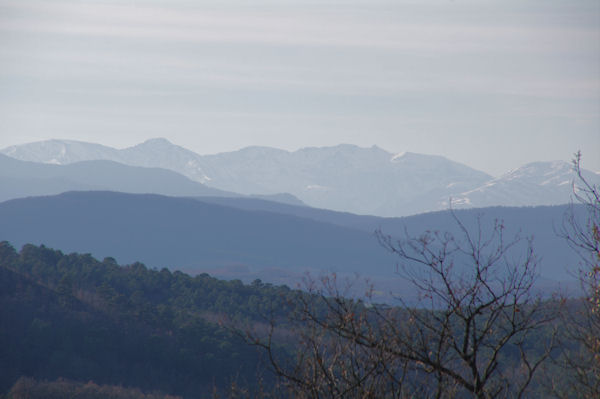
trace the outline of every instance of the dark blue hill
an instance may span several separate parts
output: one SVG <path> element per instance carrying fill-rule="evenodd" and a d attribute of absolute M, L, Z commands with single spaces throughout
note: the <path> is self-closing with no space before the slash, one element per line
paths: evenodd
<path fill-rule="evenodd" d="M 55 196 L 26 198 L 0 203 L 0 240 L 7 240 L 17 247 L 27 243 L 42 244 L 67 251 L 88 252 L 97 257 L 113 256 L 125 263 L 140 261 L 151 267 L 178 269 L 193 273 L 206 272 L 223 277 L 241 278 L 245 280 L 260 278 L 268 282 L 294 284 L 307 269 L 317 273 L 334 271 L 346 275 L 359 274 L 381 284 L 382 292 L 403 287 L 394 274 L 396 259 L 379 245 L 373 233 L 377 229 L 394 236 L 410 235 L 415 236 L 426 230 L 459 231 L 450 212 L 437 212 L 402 218 L 379 218 L 271 203 L 254 199 L 195 199 L 107 192 L 70 192 Z M 520 231 L 522 236 L 534 235 L 534 248 L 542 260 L 540 265 L 541 285 L 545 287 L 560 282 L 575 280 L 568 270 L 574 270 L 579 258 L 555 232 L 567 208 L 563 206 L 526 208 L 490 208 L 455 211 L 458 218 L 470 229 L 474 228 L 477 215 L 482 214 L 484 228 L 497 219 L 505 220 L 507 238 Z M 517 247 L 511 255 L 517 260 L 525 247 Z"/>
<path fill-rule="evenodd" d="M 478 215 L 480 216 L 484 227 L 491 228 L 494 220 L 503 221 L 505 228 L 505 236 L 508 240 L 518 234 L 524 238 L 532 236 L 535 250 L 542 261 L 541 271 L 543 276 L 555 280 L 569 280 L 573 278 L 572 271 L 579 261 L 563 239 L 558 236 L 564 216 L 571 205 L 554 206 L 522 207 L 495 207 L 455 210 L 454 215 L 470 229 L 474 231 Z M 383 233 L 394 237 L 417 236 L 426 230 L 435 231 L 449 231 L 460 235 L 455 218 L 450 211 L 441 211 L 396 218 L 389 218 L 340 212 L 308 207 L 301 207 L 257 199 L 213 197 L 203 197 L 198 200 L 250 211 L 255 210 L 291 215 L 360 230 L 370 233 L 379 230 Z M 585 209 L 579 204 L 572 208 L 584 225 Z"/>
<path fill-rule="evenodd" d="M 334 271 L 372 273 L 379 274 L 390 269 L 394 259 L 383 251 L 372 234 L 366 232 L 288 215 L 257 211 L 246 211 L 184 198 L 177 198 L 154 195 L 137 195 L 109 192 L 69 192 L 57 196 L 37 197 L 6 201 L 0 205 L 0 238 L 19 246 L 28 242 L 40 243 L 67 251 L 89 252 L 98 257 L 113 256 L 122 262 L 141 261 L 152 267 L 168 266 L 193 272 L 231 266 L 243 266 L 251 269 L 270 267 L 293 270 L 313 268 Z"/>

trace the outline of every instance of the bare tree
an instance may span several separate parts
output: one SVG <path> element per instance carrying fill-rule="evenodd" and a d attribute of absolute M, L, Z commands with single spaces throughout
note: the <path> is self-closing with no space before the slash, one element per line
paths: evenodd
<path fill-rule="evenodd" d="M 581 153 L 577 152 L 573 161 L 573 166 L 576 173 L 576 180 L 573 184 L 573 190 L 576 201 L 585 207 L 585 220 L 580 219 L 573 204 L 565 215 L 560 233 L 580 256 L 580 262 L 577 273 L 583 293 L 581 298 L 568 301 L 567 312 L 563 312 L 561 355 L 555 363 L 562 369 L 559 374 L 561 378 L 549 380 L 553 383 L 552 392 L 557 396 L 563 398 L 600 398 L 600 192 L 597 186 L 590 183 L 583 175 L 581 168 Z"/>
<path fill-rule="evenodd" d="M 294 309 L 290 317 L 285 322 L 275 323 L 271 318 L 270 327 L 267 334 L 261 334 L 260 329 L 246 330 L 243 333 L 248 342 L 260 347 L 266 351 L 273 370 L 281 379 L 278 387 L 281 397 L 306 398 L 395 398 L 406 397 L 402 388 L 402 375 L 397 372 L 406 367 L 407 361 L 387 352 L 372 344 L 384 337 L 376 336 L 382 332 L 376 330 L 376 322 L 367 318 L 373 316 L 363 302 L 349 299 L 340 290 L 336 276 L 325 276 L 317 282 L 309 278 L 306 282 L 307 294 L 299 293 L 290 307 Z M 294 356 L 287 356 L 283 350 L 286 343 L 297 350 Z M 349 334 L 346 328 L 352 328 L 354 332 Z"/>
<path fill-rule="evenodd" d="M 479 398 L 524 397 L 541 363 L 548 357 L 553 346 L 553 336 L 541 336 L 541 330 L 554 320 L 555 310 L 533 293 L 537 262 L 530 241 L 517 236 L 506 242 L 504 236 L 504 226 L 498 221 L 486 232 L 479 217 L 474 231 L 470 231 L 455 215 L 460 234 L 427 232 L 420 236 L 395 240 L 379 232 L 378 237 L 383 246 L 399 256 L 398 272 L 411 283 L 418 295 L 413 301 L 398 298 L 400 306 L 368 305 L 368 294 L 365 302 L 346 299 L 339 292 L 334 278 L 325 278 L 319 287 L 309 286 L 309 295 L 298 295 L 297 310 L 286 328 L 292 332 L 300 348 L 296 357 L 286 363 L 276 352 L 273 339 L 276 329 L 273 323 L 267 338 L 246 332 L 248 341 L 266 350 L 274 370 L 287 385 L 290 396 L 317 398 L 430 398 L 474 397 Z M 520 258 L 515 258 L 515 250 L 525 250 Z"/>
<path fill-rule="evenodd" d="M 535 357 L 527 347 L 527 340 L 542 327 L 554 319 L 554 313 L 533 293 L 537 263 L 530 240 L 526 240 L 525 255 L 519 260 L 512 260 L 512 249 L 523 243 L 518 235 L 507 242 L 504 237 L 504 225 L 496 221 L 490 231 L 484 232 L 480 218 L 474 231 L 469 231 L 461 221 L 455 217 L 461 233 L 460 238 L 448 233 L 426 233 L 420 237 L 394 241 L 388 237 L 381 237 L 381 241 L 402 260 L 400 266 L 401 273 L 417 288 L 421 296 L 419 307 L 404 306 L 414 324 L 414 328 L 406 334 L 398 334 L 409 351 L 407 355 L 430 371 L 440 375 L 436 397 L 445 396 L 444 380 L 451 381 L 462 393 L 481 398 L 505 397 L 509 396 L 520 397 L 524 394 L 540 364 L 548 357 L 552 344 L 552 339 Z M 500 359 L 515 351 L 510 361 Z"/>

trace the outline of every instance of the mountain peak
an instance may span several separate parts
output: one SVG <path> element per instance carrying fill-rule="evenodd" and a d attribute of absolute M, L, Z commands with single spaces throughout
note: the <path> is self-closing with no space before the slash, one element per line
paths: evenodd
<path fill-rule="evenodd" d="M 566 161 L 537 161 L 528 163 L 510 171 L 503 175 L 501 178 L 508 179 L 512 179 L 516 177 L 523 178 L 538 178 L 542 176 L 557 175 L 563 175 L 573 176 L 573 169 L 572 164 Z"/>
<path fill-rule="evenodd" d="M 149 139 L 138 145 L 164 146 L 171 146 L 174 144 L 165 138 L 161 137 L 157 137 L 159 138 L 155 138 Z"/>

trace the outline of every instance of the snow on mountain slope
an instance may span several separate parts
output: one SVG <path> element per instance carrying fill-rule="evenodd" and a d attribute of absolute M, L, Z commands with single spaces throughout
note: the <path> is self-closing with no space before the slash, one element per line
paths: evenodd
<path fill-rule="evenodd" d="M 138 145 L 120 150 L 83 142 L 54 140 L 10 147 L 0 151 L 5 154 L 23 160 L 63 164 L 85 160 L 105 159 L 135 166 L 156 167 L 168 169 L 178 172 L 194 180 L 218 189 L 251 195 L 256 194 L 271 195 L 279 193 L 290 193 L 311 206 L 352 212 L 362 214 L 375 214 L 385 216 L 399 216 L 435 209 L 435 197 L 426 197 L 433 192 L 449 196 L 479 186 L 492 177 L 486 174 L 442 157 L 408 153 L 396 156 L 378 147 L 364 148 L 346 144 L 329 147 L 311 147 L 292 152 L 266 147 L 250 147 L 232 152 L 203 156 L 171 143 L 165 139 L 152 139 Z"/>
<path fill-rule="evenodd" d="M 409 153 L 399 157 L 378 147 L 363 148 L 352 145 L 343 144 L 334 147 L 306 148 L 292 152 L 262 147 L 252 147 L 233 152 L 206 156 L 206 160 L 210 165 L 211 186 L 225 190 L 234 190 L 244 193 L 260 192 L 271 193 L 281 191 L 293 194 L 311 206 L 363 214 L 374 214 L 382 216 L 398 216 L 431 210 L 431 206 L 407 206 L 416 197 L 442 187 L 442 192 L 452 194 L 476 187 L 489 179 L 488 175 L 442 157 Z"/>
<path fill-rule="evenodd" d="M 19 145 L 11 146 L 1 150 L 0 152 L 10 157 L 25 161 L 63 165 L 81 161 L 92 160 L 106 160 L 119 161 L 119 150 L 98 144 L 69 140 L 48 140 Z"/>
<path fill-rule="evenodd" d="M 207 183 L 210 179 L 204 171 L 204 167 L 202 163 L 202 157 L 194 152 L 174 144 L 163 138 L 157 138 L 148 140 L 140 144 L 119 151 L 121 162 L 132 165 L 148 167 L 159 167 L 176 171 L 184 175 L 193 180 L 203 183 Z"/>
<path fill-rule="evenodd" d="M 182 147 L 173 144 L 165 139 L 158 138 L 148 140 L 138 145 L 123 149 L 117 149 L 97 144 L 70 140 L 49 140 L 8 147 L 0 151 L 1 153 L 20 160 L 63 165 L 81 161 L 98 160 L 109 160 L 133 166 L 154 167 L 172 170 L 182 174 L 191 179 L 204 184 L 208 179 L 204 173 L 199 161 L 201 157 L 197 154 Z"/>
<path fill-rule="evenodd" d="M 173 170 L 191 179 L 219 189 L 250 195 L 270 195 L 289 192 L 310 206 L 356 213 L 384 216 L 402 216 L 434 210 L 447 209 L 451 197 L 454 207 L 483 207 L 500 205 L 511 206 L 560 204 L 569 202 L 573 172 L 569 163 L 561 161 L 531 163 L 497 178 L 439 156 L 410 153 L 393 154 L 378 147 L 363 148 L 347 144 L 328 147 L 310 147 L 291 152 L 267 147 L 249 147 L 236 151 L 211 155 L 200 155 L 161 138 L 148 140 L 138 145 L 123 149 L 116 149 L 96 144 L 63 140 L 53 140 L 9 147 L 0 152 L 18 159 L 40 162 L 63 164 L 86 160 L 104 159 L 135 166 L 156 167 Z M 600 175 L 585 171 L 591 182 L 598 182 Z"/>
<path fill-rule="evenodd" d="M 554 161 L 550 162 L 533 162 L 511 171 L 502 176 L 491 180 L 478 188 L 464 192 L 452 199 L 454 207 L 483 207 L 500 205 L 505 206 L 520 206 L 551 205 L 568 203 L 572 199 L 574 174 L 572 164 L 564 161 Z M 600 175 L 584 170 L 584 177 L 592 184 L 600 184 Z"/>
<path fill-rule="evenodd" d="M 11 199 L 29 196 L 52 195 L 68 191 L 80 190 L 89 191 L 106 190 L 133 193 L 153 193 L 174 196 L 238 196 L 238 194 L 230 193 L 203 185 L 173 171 L 159 168 L 136 167 L 106 160 L 81 161 L 63 165 L 48 164 L 18 160 L 0 153 L 0 202 Z"/>

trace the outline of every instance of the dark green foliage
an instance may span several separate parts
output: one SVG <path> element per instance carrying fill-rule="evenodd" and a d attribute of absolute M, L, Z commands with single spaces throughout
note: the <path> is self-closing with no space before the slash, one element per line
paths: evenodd
<path fill-rule="evenodd" d="M 262 314 L 272 314 L 271 309 L 277 309 L 281 315 L 296 293 L 286 287 L 275 287 L 257 282 L 247 286 L 238 281 L 220 281 L 205 274 L 194 277 L 178 272 L 151 270 L 139 263 L 121 267 L 110 257 L 100 262 L 89 255 L 67 254 L 41 246 L 25 245 L 19 254 L 5 241 L 0 246 L 0 377 L 0 392 L 5 392 L 21 375 L 50 380 L 62 377 L 80 381 L 94 380 L 98 383 L 136 387 L 190 397 L 208 396 L 214 386 L 223 387 L 235 379 L 241 383 L 252 385 L 257 377 L 258 353 L 217 323 L 224 318 L 256 323 L 263 321 Z"/>
<path fill-rule="evenodd" d="M 264 336 L 269 329 L 267 322 L 276 322 L 278 333 L 272 347 L 278 362 L 293 364 L 289 345 L 295 346 L 302 330 L 307 328 L 303 304 L 310 304 L 311 314 L 321 321 L 327 310 L 327 298 L 332 297 L 341 306 L 349 306 L 355 314 L 367 314 L 365 321 L 371 323 L 377 319 L 368 315 L 378 310 L 393 309 L 386 306 L 364 307 L 362 303 L 343 299 L 337 291 L 328 292 L 324 298 L 321 290 L 312 295 L 256 281 L 249 285 L 236 281 L 217 280 L 204 273 L 194 277 L 183 273 L 149 269 L 139 262 L 120 267 L 112 257 L 99 261 L 88 254 L 66 254 L 43 246 L 25 245 L 19 253 L 8 242 L 0 242 L 0 397 L 15 399 L 23 397 L 26 386 L 36 391 L 29 398 L 54 398 L 60 392 L 69 392 L 65 397 L 102 397 L 161 398 L 160 394 L 146 394 L 155 391 L 187 398 L 212 397 L 215 392 L 232 395 L 232 387 L 238 387 L 252 397 L 264 397 L 278 381 L 268 371 L 258 352 L 230 329 L 220 327 L 220 320 L 238 323 L 242 336 L 247 330 Z M 523 348 L 536 358 L 545 350 L 544 344 L 556 326 L 551 325 L 530 335 Z M 508 347 L 499 354 L 500 370 L 519 369 L 517 348 Z M 530 391 L 541 394 L 540 381 L 533 381 Z M 555 378 L 558 372 L 550 368 L 544 378 Z M 402 322 L 408 317 L 398 308 L 397 319 Z M 553 309 L 554 303 L 549 300 L 544 306 Z M 98 385 L 79 383 L 93 380 Z"/>

